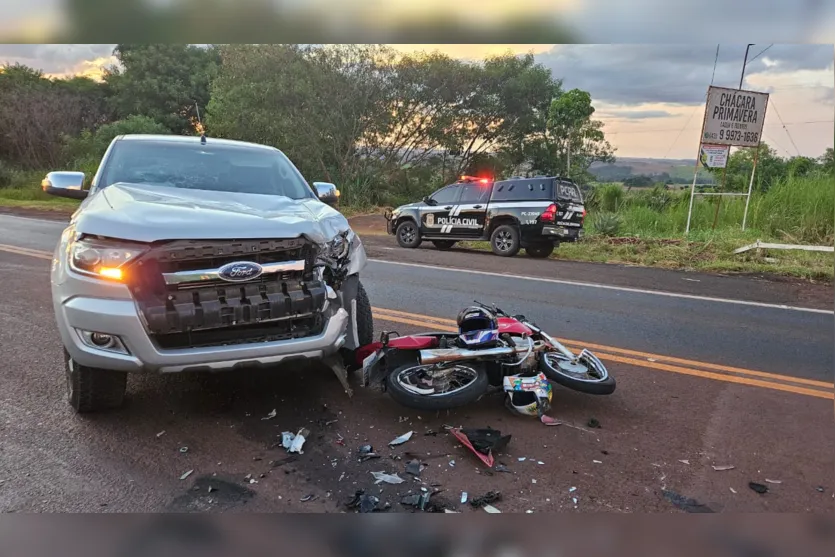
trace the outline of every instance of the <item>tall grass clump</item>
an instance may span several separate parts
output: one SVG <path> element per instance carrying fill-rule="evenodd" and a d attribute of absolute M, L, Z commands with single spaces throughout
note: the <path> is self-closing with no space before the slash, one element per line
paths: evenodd
<path fill-rule="evenodd" d="M 594 201 L 596 208 L 604 212 L 615 212 L 619 210 L 623 204 L 625 196 L 625 190 L 618 184 L 606 184 L 594 189 Z"/>
<path fill-rule="evenodd" d="M 824 245 L 831 245 L 835 239 L 835 177 L 823 173 L 801 177 L 790 176 L 777 182 L 764 194 L 752 199 L 749 217 L 752 227 L 763 231 L 777 238 L 784 238 L 791 241 Z"/>

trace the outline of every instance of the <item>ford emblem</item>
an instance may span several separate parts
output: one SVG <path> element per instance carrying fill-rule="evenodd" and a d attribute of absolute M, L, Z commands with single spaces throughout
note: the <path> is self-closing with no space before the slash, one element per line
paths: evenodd
<path fill-rule="evenodd" d="M 224 281 L 233 282 L 239 282 L 252 280 L 260 276 L 263 272 L 262 266 L 256 263 L 243 261 L 230 263 L 222 266 L 218 269 L 218 277 Z"/>

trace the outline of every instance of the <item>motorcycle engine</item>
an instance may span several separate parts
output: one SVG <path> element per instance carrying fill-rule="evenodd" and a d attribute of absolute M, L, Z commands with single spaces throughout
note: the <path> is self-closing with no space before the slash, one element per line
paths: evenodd
<path fill-rule="evenodd" d="M 537 353 L 531 350 L 531 353 L 526 357 L 524 362 L 512 368 L 514 374 L 536 372 L 538 367 Z M 509 344 L 516 347 L 521 350 L 521 352 L 513 356 L 514 362 L 518 362 L 521 357 L 525 355 L 530 346 L 530 341 L 526 338 L 515 336 L 509 336 L 504 339 Z"/>

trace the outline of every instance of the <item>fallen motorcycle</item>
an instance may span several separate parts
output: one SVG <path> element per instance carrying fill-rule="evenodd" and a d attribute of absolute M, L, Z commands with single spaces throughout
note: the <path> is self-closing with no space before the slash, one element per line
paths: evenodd
<path fill-rule="evenodd" d="M 362 386 L 381 386 L 399 404 L 419 410 L 445 410 L 475 402 L 493 388 L 501 388 L 505 378 L 513 376 L 531 377 L 543 374 L 548 379 L 573 390 L 594 395 L 607 395 L 614 392 L 617 384 L 602 362 L 586 348 L 576 355 L 522 315 L 511 316 L 500 309 L 475 301 L 478 306 L 497 316 L 498 335 L 488 346 L 468 347 L 456 333 L 430 332 L 400 337 L 396 332 L 384 332 L 379 341 L 362 347 L 356 351 L 356 366 L 362 368 Z"/>

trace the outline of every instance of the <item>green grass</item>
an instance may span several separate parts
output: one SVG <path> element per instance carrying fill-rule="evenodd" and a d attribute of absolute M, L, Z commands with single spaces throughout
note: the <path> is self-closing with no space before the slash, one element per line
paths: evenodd
<path fill-rule="evenodd" d="M 45 173 L 36 171 L 14 171 L 12 175 L 11 185 L 4 187 L 0 187 L 0 207 L 8 207 L 60 211 L 72 211 L 81 201 L 48 195 L 42 191 L 40 184 Z"/>

